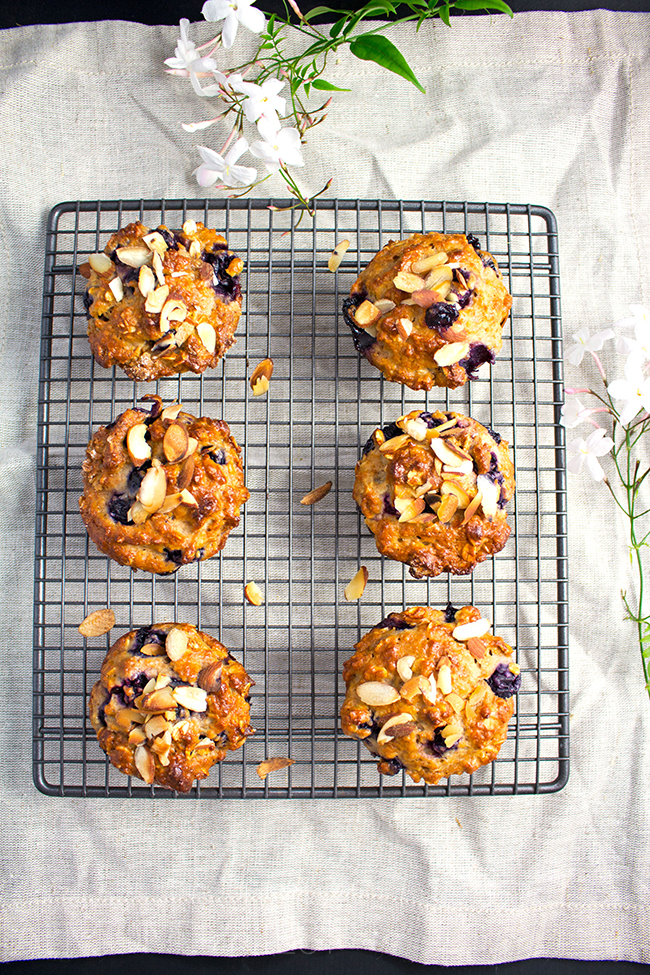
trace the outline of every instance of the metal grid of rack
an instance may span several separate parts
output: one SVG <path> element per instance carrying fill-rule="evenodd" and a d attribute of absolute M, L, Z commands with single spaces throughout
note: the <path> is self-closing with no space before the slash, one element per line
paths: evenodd
<path fill-rule="evenodd" d="M 559 419 L 562 397 L 562 357 L 557 232 L 553 214 L 541 206 L 360 200 L 318 201 L 313 220 L 270 200 L 152 200 L 63 203 L 50 212 L 46 244 L 39 399 L 34 638 L 34 784 L 44 793 L 61 796 L 215 798 L 365 797 L 538 794 L 560 790 L 569 776 L 567 550 L 564 441 Z M 457 606 L 473 603 L 493 620 L 493 629 L 516 648 L 523 682 L 507 740 L 495 762 L 475 773 L 432 786 L 414 784 L 407 776 L 382 777 L 364 746 L 341 735 L 338 716 L 344 693 L 340 672 L 361 634 L 392 611 L 419 604 L 443 608 L 450 601 Z M 238 527 L 219 556 L 160 577 L 134 572 L 102 556 L 88 539 L 78 511 L 82 461 L 92 432 L 153 390 L 195 414 L 226 419 L 242 448 L 250 497 Z M 512 534 L 505 549 L 468 576 L 413 580 L 403 565 L 380 557 L 351 497 L 355 463 L 372 429 L 415 407 L 465 411 L 498 431 L 513 447 L 518 489 L 509 507 Z M 119 372 L 95 365 L 88 345 L 79 265 L 119 227 L 134 219 L 176 227 L 189 217 L 220 230 L 245 261 L 243 313 L 236 344 L 212 373 L 136 385 Z M 114 770 L 99 748 L 87 717 L 86 701 L 111 641 L 128 629 L 167 619 L 195 624 L 220 640 L 242 661 L 254 680 L 251 717 L 257 733 L 184 797 L 149 787 Z M 496 364 L 460 390 L 417 393 L 385 381 L 355 350 L 340 305 L 360 270 L 389 239 L 431 230 L 472 232 L 498 260 L 515 303 Z M 76 628 L 89 612 L 110 605 L 116 615 L 116 629 L 102 638 L 84 640 Z M 247 380 L 256 363 L 271 356 L 275 370 L 267 395 L 253 398 Z M 347 603 L 342 591 L 361 563 L 369 569 L 369 582 L 360 602 Z M 294 764 L 261 780 L 255 768 L 267 756 L 288 756 Z M 299 504 L 302 496 L 329 479 L 334 489 L 313 508 Z M 244 584 L 252 578 L 264 590 L 265 604 L 253 607 L 243 599 Z M 335 274 L 326 263 L 334 244 L 346 237 L 351 245 Z"/>

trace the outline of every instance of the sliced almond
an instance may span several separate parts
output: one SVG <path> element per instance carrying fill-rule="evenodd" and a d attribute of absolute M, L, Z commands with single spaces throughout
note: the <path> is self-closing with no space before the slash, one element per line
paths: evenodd
<path fill-rule="evenodd" d="M 437 687 L 427 678 L 423 676 L 420 679 L 420 687 L 422 695 L 428 703 L 435 705 L 437 700 Z"/>
<path fill-rule="evenodd" d="M 154 290 L 156 286 L 156 279 L 151 267 L 144 265 L 146 266 L 141 267 L 138 278 L 138 287 L 142 296 L 146 298 L 150 292 Z"/>
<path fill-rule="evenodd" d="M 405 340 L 409 338 L 413 329 L 413 322 L 408 318 L 403 317 L 399 319 L 395 326 L 397 331 L 401 338 Z"/>
<path fill-rule="evenodd" d="M 425 440 L 428 428 L 426 422 L 419 416 L 410 416 L 406 415 L 397 420 L 397 425 L 414 440 L 421 442 Z"/>
<path fill-rule="evenodd" d="M 173 420 L 177 419 L 178 415 L 182 410 L 182 405 L 179 403 L 173 403 L 163 409 L 161 413 L 161 419 L 166 420 Z"/>
<path fill-rule="evenodd" d="M 390 299 L 378 299 L 374 301 L 375 307 L 380 311 L 381 315 L 385 315 L 396 307 L 395 302 Z"/>
<path fill-rule="evenodd" d="M 113 269 L 113 262 L 104 252 L 98 252 L 89 256 L 88 263 L 93 270 L 100 274 L 104 274 Z"/>
<path fill-rule="evenodd" d="M 175 345 L 179 348 L 183 346 L 188 339 L 195 331 L 195 326 L 191 321 L 185 320 L 184 322 L 180 323 L 173 333 Z"/>
<path fill-rule="evenodd" d="M 432 270 L 427 277 L 425 281 L 425 289 L 437 291 L 444 283 L 450 283 L 453 279 L 453 269 L 447 265 L 445 265 Z"/>
<path fill-rule="evenodd" d="M 169 686 L 171 682 L 171 678 L 170 675 L 161 673 L 156 677 L 155 684 L 155 689 Z"/>
<path fill-rule="evenodd" d="M 182 322 L 186 319 L 188 309 L 184 302 L 177 299 L 168 299 L 163 306 L 160 313 L 160 328 L 162 332 L 167 332 L 171 327 L 171 322 Z"/>
<path fill-rule="evenodd" d="M 445 696 L 452 692 L 452 680 L 451 669 L 448 664 L 443 664 L 438 671 L 436 682 L 437 686 L 442 694 Z"/>
<path fill-rule="evenodd" d="M 173 661 L 177 661 L 187 652 L 189 639 L 189 635 L 187 631 L 174 626 L 167 634 L 165 642 L 165 650 L 169 659 Z"/>
<path fill-rule="evenodd" d="M 171 687 L 163 687 L 142 695 L 138 700 L 138 706 L 141 711 L 153 713 L 161 713 L 171 708 L 175 708 L 175 701 Z"/>
<path fill-rule="evenodd" d="M 163 284 L 149 292 L 145 300 L 145 311 L 151 314 L 159 314 L 168 298 L 169 292 L 169 285 Z"/>
<path fill-rule="evenodd" d="M 484 658 L 486 655 L 487 649 L 485 644 L 481 638 L 477 637 L 470 637 L 466 642 L 469 651 L 475 659 L 479 660 Z"/>
<path fill-rule="evenodd" d="M 471 500 L 469 495 L 457 484 L 450 480 L 443 480 L 441 487 L 441 495 L 451 494 L 455 496 L 457 500 L 457 507 L 461 509 L 466 509 L 469 505 Z"/>
<path fill-rule="evenodd" d="M 471 456 L 466 452 L 452 443 L 442 438 L 431 439 L 430 447 L 434 454 L 447 466 L 453 470 L 459 467 L 463 462 L 467 460 L 471 461 Z"/>
<path fill-rule="evenodd" d="M 137 499 L 128 511 L 128 520 L 136 525 L 144 524 L 152 512 L 145 508 Z"/>
<path fill-rule="evenodd" d="M 413 675 L 412 666 L 415 661 L 415 656 L 408 655 L 403 657 L 402 657 L 397 661 L 396 668 L 398 674 L 403 681 L 409 680 Z"/>
<path fill-rule="evenodd" d="M 441 733 L 447 748 L 451 747 L 459 741 L 462 737 L 462 730 L 456 725 L 448 725 L 447 727 L 443 728 Z"/>
<path fill-rule="evenodd" d="M 398 523 L 406 523 L 411 521 L 423 512 L 426 505 L 424 497 L 416 498 L 409 502 L 398 518 Z"/>
<path fill-rule="evenodd" d="M 485 698 L 487 691 L 487 685 L 482 681 L 472 692 L 469 697 L 466 704 L 466 713 L 470 716 L 478 704 Z"/>
<path fill-rule="evenodd" d="M 453 638 L 459 642 L 463 642 L 474 637 L 481 637 L 488 633 L 491 627 L 491 622 L 483 617 L 474 621 L 456 626 L 452 631 Z"/>
<path fill-rule="evenodd" d="M 153 254 L 152 264 L 155 275 L 159 285 L 161 286 L 165 285 L 165 279 L 163 263 L 161 255 L 155 252 Z"/>
<path fill-rule="evenodd" d="M 244 593 L 246 600 L 252 605 L 258 606 L 264 604 L 264 597 L 260 589 L 254 581 L 250 581 L 245 585 Z"/>
<path fill-rule="evenodd" d="M 500 495 L 500 486 L 494 481 L 486 475 L 479 475 L 477 478 L 477 487 L 481 495 L 481 506 L 486 517 L 490 522 L 494 519 L 498 510 L 498 502 Z"/>
<path fill-rule="evenodd" d="M 469 342 L 453 342 L 443 346 L 434 353 L 434 358 L 437 364 L 442 367 L 448 366 L 457 363 L 467 356 L 469 349 Z"/>
<path fill-rule="evenodd" d="M 162 656 L 165 652 L 165 647 L 158 643 L 149 643 L 144 645 L 140 648 L 139 652 L 147 656 Z"/>
<path fill-rule="evenodd" d="M 190 244 L 188 252 L 191 257 L 199 257 L 201 253 L 201 246 L 199 240 L 193 240 Z"/>
<path fill-rule="evenodd" d="M 169 723 L 163 714 L 157 714 L 150 718 L 145 725 L 145 735 L 150 739 L 162 734 L 169 729 Z"/>
<path fill-rule="evenodd" d="M 376 707 L 393 704 L 400 699 L 400 694 L 392 685 L 378 681 L 368 681 L 357 685 L 356 690 L 357 695 L 362 702 L 370 706 Z"/>
<path fill-rule="evenodd" d="M 155 231 L 144 236 L 142 239 L 149 250 L 161 255 L 167 251 L 168 247 L 164 237 L 159 232 Z"/>
<path fill-rule="evenodd" d="M 138 467 L 150 459 L 152 455 L 150 443 L 146 439 L 149 431 L 145 423 L 138 423 L 129 429 L 126 439 L 127 450 L 132 461 Z"/>
<path fill-rule="evenodd" d="M 148 263 L 151 259 L 151 251 L 145 246 L 134 245 L 117 248 L 116 255 L 121 264 L 137 269 Z"/>
<path fill-rule="evenodd" d="M 139 774 L 146 784 L 150 785 L 153 783 L 155 774 L 155 764 L 154 759 L 150 752 L 144 744 L 136 746 L 134 754 L 134 760 L 135 766 Z"/>
<path fill-rule="evenodd" d="M 387 455 L 393 453 L 406 444 L 409 440 L 409 434 L 402 434 L 384 441 L 379 447 L 380 452 Z"/>
<path fill-rule="evenodd" d="M 128 735 L 128 743 L 131 745 L 138 745 L 142 744 L 147 740 L 147 736 L 143 726 L 139 725 L 132 728 Z"/>
<path fill-rule="evenodd" d="M 176 703 L 190 711 L 199 712 L 205 712 L 208 708 L 206 691 L 202 688 L 195 686 L 181 685 L 173 688 L 173 693 Z"/>
<path fill-rule="evenodd" d="M 315 488 L 303 497 L 300 502 L 303 505 L 312 505 L 323 499 L 330 491 L 332 487 L 332 481 L 329 481 Z"/>
<path fill-rule="evenodd" d="M 441 523 L 446 524 L 450 522 L 458 507 L 459 503 L 458 498 L 452 494 L 447 494 L 442 499 L 438 507 L 436 512 L 438 519 Z"/>
<path fill-rule="evenodd" d="M 267 391 L 269 386 L 269 382 L 272 376 L 274 368 L 274 364 L 272 358 L 266 358 L 257 365 L 251 374 L 249 382 L 254 395 L 261 395 Z"/>
<path fill-rule="evenodd" d="M 196 327 L 197 334 L 202 343 L 210 355 L 214 354 L 216 346 L 216 333 L 214 327 L 208 322 L 201 322 Z"/>
<path fill-rule="evenodd" d="M 119 277 L 115 277 L 110 281 L 108 286 L 116 301 L 121 301 L 124 297 L 124 293 L 122 281 Z"/>
<path fill-rule="evenodd" d="M 328 262 L 328 271 L 335 272 L 339 267 L 343 257 L 349 248 L 350 244 L 350 240 L 344 239 L 336 244 L 329 257 Z"/>
<path fill-rule="evenodd" d="M 193 479 L 195 468 L 195 458 L 193 454 L 190 454 L 182 463 L 182 465 L 178 475 L 177 484 L 180 491 L 188 489 Z"/>
<path fill-rule="evenodd" d="M 196 234 L 198 228 L 196 222 L 192 219 L 186 219 L 182 226 L 183 233 L 188 236 Z"/>
<path fill-rule="evenodd" d="M 215 662 L 203 668 L 199 673 L 197 679 L 197 685 L 208 693 L 214 693 L 220 689 L 221 683 L 221 678 L 223 666 L 221 662 Z"/>
<path fill-rule="evenodd" d="M 150 513 L 157 511 L 164 502 L 167 490 L 167 481 L 165 473 L 161 467 L 153 466 L 146 473 L 141 483 L 137 495 L 137 499 L 143 507 Z"/>
<path fill-rule="evenodd" d="M 370 301 L 366 299 L 358 306 L 354 313 L 355 321 L 364 328 L 376 322 L 381 316 L 380 310 Z"/>
<path fill-rule="evenodd" d="M 361 597 L 365 589 L 368 579 L 368 571 L 365 566 L 361 566 L 357 572 L 346 586 L 344 592 L 344 596 L 347 601 L 356 601 Z"/>
<path fill-rule="evenodd" d="M 401 726 L 408 724 L 414 728 L 415 724 L 413 720 L 413 716 L 408 713 L 402 713 L 389 718 L 382 726 L 377 737 L 377 743 L 382 744 L 396 737 L 405 737 L 402 735 L 392 734 L 391 732 Z"/>
<path fill-rule="evenodd" d="M 165 458 L 171 464 L 179 462 L 185 458 L 188 452 L 189 442 L 189 437 L 187 429 L 183 423 L 174 420 L 167 429 L 164 436 L 163 443 L 163 450 Z"/>
<path fill-rule="evenodd" d="M 455 712 L 455 713 L 460 714 L 464 709 L 465 703 L 462 697 L 454 692 L 452 692 L 446 695 L 445 699 L 451 706 Z"/>
<path fill-rule="evenodd" d="M 434 268 L 447 263 L 448 257 L 447 253 L 443 251 L 434 251 L 433 253 L 414 262 L 411 266 L 412 271 L 419 275 L 429 272 Z"/>
<path fill-rule="evenodd" d="M 406 292 L 410 294 L 416 291 L 423 290 L 425 286 L 425 281 L 421 276 L 407 271 L 400 271 L 393 279 L 393 284 L 398 290 Z"/>
<path fill-rule="evenodd" d="M 195 496 L 187 489 L 184 489 L 180 492 L 181 496 L 181 503 L 194 507 L 198 507 L 199 502 Z"/>
<path fill-rule="evenodd" d="M 482 495 L 479 491 L 475 497 L 472 500 L 466 510 L 463 518 L 462 525 L 466 524 L 475 514 L 482 502 Z"/>
<path fill-rule="evenodd" d="M 78 628 L 79 633 L 86 638 L 98 636 L 102 635 L 110 631 L 115 626 L 115 616 L 113 611 L 109 608 L 105 608 L 93 612 L 86 616 Z"/>
<path fill-rule="evenodd" d="M 256 769 L 258 775 L 263 781 L 272 772 L 284 769 L 294 764 L 294 760 L 287 757 L 272 757 L 261 762 Z"/>
<path fill-rule="evenodd" d="M 426 309 L 430 308 L 433 305 L 440 302 L 445 296 L 442 291 L 425 289 L 413 292 L 412 297 L 415 303 L 420 307 Z"/>
<path fill-rule="evenodd" d="M 427 439 L 437 439 L 443 434 L 457 426 L 457 419 L 453 418 L 438 425 L 438 426 L 427 429 Z"/>

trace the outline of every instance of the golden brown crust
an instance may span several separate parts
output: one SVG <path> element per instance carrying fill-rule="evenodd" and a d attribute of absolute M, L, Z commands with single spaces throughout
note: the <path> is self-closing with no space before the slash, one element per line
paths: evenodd
<path fill-rule="evenodd" d="M 512 648 L 497 636 L 487 633 L 479 638 L 453 638 L 454 628 L 473 622 L 483 630 L 480 611 L 469 605 L 457 611 L 450 607 L 446 613 L 424 607 L 416 607 L 393 613 L 363 637 L 342 669 L 347 691 L 341 713 L 342 729 L 348 736 L 359 738 L 379 760 L 378 769 L 385 774 L 394 774 L 403 768 L 415 782 L 435 783 L 451 775 L 469 773 L 494 760 L 506 738 L 508 722 L 514 711 L 514 696 L 520 685 L 519 667 L 512 660 Z M 385 697 L 388 703 L 377 703 Z"/>
<path fill-rule="evenodd" d="M 102 664 L 100 680 L 93 687 L 89 701 L 89 716 L 100 745 L 116 768 L 126 774 L 142 778 L 145 782 L 180 792 L 188 792 L 196 779 L 205 779 L 214 764 L 223 760 L 227 752 L 239 748 L 254 731 L 250 724 L 249 692 L 253 682 L 244 669 L 217 640 L 187 624 L 161 623 L 129 632 L 118 639 L 110 649 Z"/>
<path fill-rule="evenodd" d="M 154 405 L 151 413 L 139 408 L 128 409 L 111 424 L 100 428 L 91 438 L 83 465 L 84 494 L 79 500 L 81 515 L 89 535 L 101 551 L 123 565 L 156 573 L 171 573 L 181 565 L 210 558 L 222 549 L 232 529 L 240 523 L 239 510 L 250 494 L 245 486 L 240 450 L 225 421 L 194 417 L 189 413 L 163 410 L 160 396 L 151 396 Z M 153 501 L 146 497 L 145 477 L 152 481 L 154 470 L 159 472 L 160 492 Z M 172 451 L 174 434 L 178 434 L 182 448 L 186 439 L 185 455 Z M 150 451 L 150 458 L 132 455 L 136 448 Z M 142 435 L 134 441 L 130 439 L 133 429 Z"/>
<path fill-rule="evenodd" d="M 455 388 L 467 382 L 483 362 L 492 362 L 502 345 L 502 330 L 513 304 L 495 260 L 487 251 L 480 250 L 475 239 L 461 234 L 414 234 L 406 240 L 392 241 L 379 252 L 357 279 L 344 306 L 344 314 L 353 334 L 356 347 L 388 380 L 402 383 L 415 390 L 428 390 L 435 386 Z M 372 305 L 378 308 L 377 318 L 364 325 L 357 317 L 373 319 Z M 371 303 L 360 312 L 359 307 L 364 300 Z M 442 263 L 427 267 L 438 256 Z"/>
<path fill-rule="evenodd" d="M 110 238 L 103 252 L 109 259 L 105 270 L 93 270 L 94 258 L 84 268 L 89 280 L 85 299 L 88 312 L 88 337 L 95 360 L 104 367 L 120 366 L 129 377 L 137 381 L 147 381 L 188 371 L 199 373 L 214 367 L 235 340 L 234 336 L 241 312 L 240 274 L 243 261 L 228 250 L 225 238 L 201 223 L 186 221 L 181 231 L 175 233 L 162 225 L 153 232 L 138 221 L 121 229 Z M 137 263 L 144 261 L 138 268 L 125 263 L 119 258 Z M 149 238 L 154 250 L 144 241 Z"/>
<path fill-rule="evenodd" d="M 505 504 L 513 497 L 515 487 L 514 470 L 506 441 L 477 421 L 458 413 L 411 411 L 391 426 L 375 430 L 357 464 L 353 496 L 375 538 L 378 550 L 385 556 L 408 564 L 413 577 L 436 576 L 445 571 L 459 575 L 470 573 L 476 565 L 504 547 L 510 534 Z"/>

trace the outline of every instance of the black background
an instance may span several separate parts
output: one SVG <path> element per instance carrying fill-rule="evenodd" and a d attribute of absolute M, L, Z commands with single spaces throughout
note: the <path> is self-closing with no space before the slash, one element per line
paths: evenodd
<path fill-rule="evenodd" d="M 435 965 L 422 965 L 388 955 L 352 949 L 319 952 L 295 951 L 282 954 L 247 958 L 189 957 L 150 954 L 142 955 L 135 954 L 92 958 L 6 962 L 0 970 L 1 975 L 95 975 L 103 971 L 116 975 L 646 975 L 649 966 L 629 962 L 532 959 L 494 965 L 474 965 L 451 968 Z M 0 29 L 43 23 L 65 23 L 81 21 L 122 20 L 146 24 L 177 24 L 181 17 L 200 22 L 203 0 L 0 0 Z M 650 0 L 509 0 L 513 11 L 607 9 L 617 11 L 650 11 Z M 258 0 L 257 5 L 267 13 L 285 11 L 281 0 Z M 298 0 L 304 12 L 317 4 L 337 7 L 337 0 Z M 341 7 L 355 10 L 365 0 L 341 0 Z M 603 956 L 608 955 L 608 946 L 603 946 Z M 146 929 L 147 919 L 143 915 L 142 924 Z M 215 917 L 215 931 L 220 922 Z"/>

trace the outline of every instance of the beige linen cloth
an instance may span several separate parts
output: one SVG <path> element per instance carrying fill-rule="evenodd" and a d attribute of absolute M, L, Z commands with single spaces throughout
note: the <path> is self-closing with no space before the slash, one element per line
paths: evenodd
<path fill-rule="evenodd" d="M 433 964 L 493 963 L 536 956 L 649 960 L 650 854 L 650 703 L 645 695 L 633 628 L 624 621 L 619 589 L 633 586 L 623 524 L 604 490 L 586 478 L 570 481 L 571 776 L 563 792 L 546 796 L 425 799 L 189 802 L 61 799 L 40 795 L 31 781 L 31 676 L 35 439 L 44 228 L 49 208 L 63 200 L 201 196 L 191 176 L 197 140 L 178 125 L 204 110 L 187 87 L 162 75 L 162 60 L 173 52 L 177 28 L 104 23 L 10 29 L 0 36 L 0 315 L 3 436 L 0 496 L 3 550 L 0 755 L 1 799 L 0 940 L 2 960 L 148 951 L 184 954 L 245 955 L 304 949 L 366 948 Z M 428 92 L 341 54 L 328 79 L 353 91 L 337 95 L 327 121 L 310 135 L 300 185 L 313 194 L 333 174 L 330 196 L 532 203 L 547 206 L 558 216 L 565 336 L 585 325 L 597 330 L 625 314 L 627 302 L 650 302 L 648 249 L 650 238 L 650 15 L 596 11 L 461 19 L 449 30 L 440 25 L 395 29 L 393 35 Z M 580 370 L 567 368 L 567 382 L 584 386 Z M 284 196 L 280 182 L 259 192 Z M 202 24 L 197 35 L 208 40 L 210 27 Z"/>

